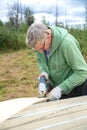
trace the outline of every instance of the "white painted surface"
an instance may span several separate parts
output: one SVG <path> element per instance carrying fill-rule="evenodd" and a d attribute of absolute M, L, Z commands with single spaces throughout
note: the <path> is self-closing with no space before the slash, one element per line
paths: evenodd
<path fill-rule="evenodd" d="M 31 105 L 13 115 L 7 120 L 1 123 L 0 126 L 0 130 L 43 130 L 41 129 L 46 130 L 87 130 L 87 96 L 81 96 L 83 97 L 78 97 L 69 99 L 59 100 L 54 101 L 45 103 L 38 103 L 38 106 L 37 104 Z M 38 99 L 39 102 L 43 102 L 47 100 L 45 99 Z"/>
<path fill-rule="evenodd" d="M 14 114 L 15 114 L 20 111 L 27 107 L 28 107 L 28 106 L 41 101 L 45 99 L 41 98 L 34 97 L 32 98 L 20 98 L 9 100 L 4 101 L 0 102 L 0 123 L 4 121 L 10 117 Z"/>

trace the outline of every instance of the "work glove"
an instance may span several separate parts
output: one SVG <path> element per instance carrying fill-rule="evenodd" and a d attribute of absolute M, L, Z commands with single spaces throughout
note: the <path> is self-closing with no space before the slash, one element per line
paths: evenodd
<path fill-rule="evenodd" d="M 46 78 L 43 76 L 42 75 L 39 79 L 39 81 L 38 90 L 41 97 L 42 97 L 46 96 L 47 91 Z"/>
<path fill-rule="evenodd" d="M 39 76 L 38 80 L 39 80 L 38 90 L 40 95 L 43 97 L 44 96 L 46 96 L 47 90 L 47 84 L 46 83 L 49 77 L 47 72 L 42 72 Z"/>
<path fill-rule="evenodd" d="M 47 72 L 42 72 L 39 76 L 38 80 L 39 78 L 40 80 L 40 77 L 44 76 L 47 81 L 49 77 L 49 76 Z"/>
<path fill-rule="evenodd" d="M 49 96 L 47 96 L 49 101 L 57 100 L 61 98 L 62 94 L 62 91 L 60 87 L 58 86 L 54 88 L 53 88 L 48 95 Z"/>

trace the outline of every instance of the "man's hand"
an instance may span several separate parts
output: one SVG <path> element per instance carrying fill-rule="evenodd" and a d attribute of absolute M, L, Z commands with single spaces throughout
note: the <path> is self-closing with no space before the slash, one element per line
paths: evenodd
<path fill-rule="evenodd" d="M 38 90 L 40 94 L 42 97 L 46 95 L 47 92 L 46 79 L 44 76 L 41 76 L 39 79 L 39 81 Z"/>
<path fill-rule="evenodd" d="M 46 95 L 47 91 L 47 89 L 46 84 L 42 83 L 39 83 L 38 87 L 39 95 L 40 93 L 41 97 L 44 97 Z"/>
<path fill-rule="evenodd" d="M 49 101 L 56 100 L 60 99 L 62 94 L 61 88 L 58 86 L 56 87 L 50 91 L 50 92 L 47 97 L 48 97 L 48 99 Z"/>

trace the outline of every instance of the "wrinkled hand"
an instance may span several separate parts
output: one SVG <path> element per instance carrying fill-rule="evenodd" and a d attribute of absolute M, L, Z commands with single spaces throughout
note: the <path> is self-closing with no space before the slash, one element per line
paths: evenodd
<path fill-rule="evenodd" d="M 50 91 L 50 93 L 48 95 L 48 99 L 49 101 L 56 100 L 60 99 L 62 94 L 61 88 L 59 86 L 57 87 L 56 87 Z"/>
<path fill-rule="evenodd" d="M 45 96 L 47 92 L 47 87 L 45 83 L 39 83 L 38 88 L 39 93 L 41 96 Z"/>

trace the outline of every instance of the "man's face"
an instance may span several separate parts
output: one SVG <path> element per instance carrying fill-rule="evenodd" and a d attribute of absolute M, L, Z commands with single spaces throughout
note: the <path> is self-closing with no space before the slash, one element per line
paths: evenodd
<path fill-rule="evenodd" d="M 48 34 L 44 42 L 45 43 L 42 43 L 39 41 L 38 40 L 34 48 L 32 49 L 36 50 L 41 53 L 43 50 L 48 50 L 50 46 L 51 42 L 51 36 L 52 35 Z"/>
<path fill-rule="evenodd" d="M 46 42 L 42 43 L 39 41 L 38 41 L 33 49 L 36 50 L 41 53 L 44 49 L 45 43 Z"/>

